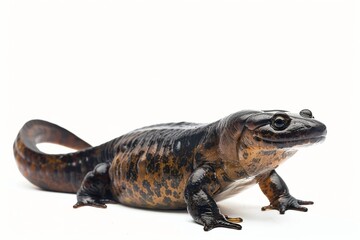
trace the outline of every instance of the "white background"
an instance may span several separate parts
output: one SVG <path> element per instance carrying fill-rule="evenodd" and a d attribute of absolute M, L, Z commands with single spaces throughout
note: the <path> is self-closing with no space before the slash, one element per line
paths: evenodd
<path fill-rule="evenodd" d="M 34 239 L 142 239 L 323 239 L 328 238 L 359 239 L 360 218 L 359 213 L 359 88 L 354 82 L 359 79 L 360 53 L 358 8 L 353 1 L 211 1 L 189 0 L 73 1 L 12 1 L 2 0 L 0 4 L 0 64 L 1 144 L 0 203 L 1 235 L 11 234 L 11 240 L 19 236 Z M 161 122 L 178 121 L 211 122 L 242 109 L 285 109 L 297 112 L 304 108 L 310 108 L 317 119 L 327 124 L 328 137 L 324 144 L 302 150 L 278 169 L 295 197 L 316 202 L 306 213 L 288 211 L 283 217 L 274 211 L 261 212 L 260 207 L 268 203 L 257 186 L 219 204 L 225 214 L 244 217 L 243 230 L 216 229 L 206 233 L 196 224 L 186 212 L 166 212 L 135 209 L 117 205 L 109 205 L 107 209 L 85 208 L 74 210 L 75 195 L 41 191 L 29 183 L 18 171 L 12 153 L 12 143 L 18 131 L 25 122 L 34 118 L 44 119 L 61 125 L 94 145 L 102 143 L 138 127 Z"/>

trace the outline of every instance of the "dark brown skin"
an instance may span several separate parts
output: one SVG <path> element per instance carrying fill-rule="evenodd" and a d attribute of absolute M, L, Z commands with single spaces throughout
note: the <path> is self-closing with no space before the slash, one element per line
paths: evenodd
<path fill-rule="evenodd" d="M 230 218 L 220 213 L 215 201 L 234 195 L 246 187 L 258 183 L 261 189 L 270 201 L 270 205 L 262 209 L 278 209 L 282 214 L 289 209 L 307 211 L 301 205 L 312 204 L 312 202 L 298 200 L 291 196 L 285 183 L 274 169 L 296 152 L 298 147 L 309 145 L 322 141 L 327 133 L 325 125 L 313 119 L 312 113 L 308 110 L 303 110 L 298 114 L 293 114 L 283 111 L 240 111 L 211 124 L 179 123 L 161 124 L 138 129 L 95 148 L 61 127 L 41 120 L 34 120 L 24 124 L 14 144 L 14 152 L 20 171 L 29 181 L 43 189 L 62 192 L 77 192 L 78 201 L 73 207 L 87 206 L 106 207 L 105 203 L 117 202 L 136 207 L 158 209 L 187 209 L 197 223 L 204 225 L 204 230 L 220 227 L 240 229 L 241 218 Z M 80 151 L 68 154 L 49 155 L 41 152 L 35 145 L 42 142 L 57 143 Z"/>

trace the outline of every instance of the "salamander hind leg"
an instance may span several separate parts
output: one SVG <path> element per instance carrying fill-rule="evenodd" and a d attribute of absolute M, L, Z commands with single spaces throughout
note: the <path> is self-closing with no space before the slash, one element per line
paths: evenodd
<path fill-rule="evenodd" d="M 259 182 L 259 186 L 270 202 L 270 205 L 262 207 L 262 211 L 269 210 L 279 210 L 280 214 L 284 214 L 286 210 L 294 210 L 306 212 L 308 209 L 300 205 L 311 205 L 314 203 L 311 201 L 305 201 L 299 200 L 290 195 L 289 191 L 287 186 L 281 177 L 273 169 L 267 177 L 262 178 Z"/>
<path fill-rule="evenodd" d="M 94 169 L 94 170 L 89 172 L 85 177 L 82 183 L 80 188 L 77 193 L 77 203 L 72 207 L 76 208 L 84 206 L 90 206 L 102 208 L 107 208 L 106 203 L 115 203 L 112 196 L 110 189 L 110 180 L 108 172 L 111 164 L 109 163 L 99 163 Z"/>
<path fill-rule="evenodd" d="M 189 178 L 188 183 L 185 190 L 185 198 L 187 205 L 188 211 L 196 222 L 203 225 L 205 232 L 217 227 L 222 227 L 235 229 L 240 230 L 242 227 L 234 222 L 240 222 L 243 220 L 240 218 L 229 218 L 228 216 L 221 214 L 219 209 L 217 205 L 212 196 L 219 188 L 219 184 L 216 178 L 214 170 L 211 166 L 202 166 L 195 170 Z"/>

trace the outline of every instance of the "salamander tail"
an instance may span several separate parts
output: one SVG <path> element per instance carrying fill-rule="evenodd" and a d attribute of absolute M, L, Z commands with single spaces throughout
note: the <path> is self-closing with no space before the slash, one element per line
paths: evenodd
<path fill-rule="evenodd" d="M 64 128 L 48 122 L 40 120 L 31 120 L 22 127 L 14 143 L 13 148 L 16 161 L 20 172 L 33 184 L 43 189 L 53 191 L 74 193 L 78 190 L 85 175 L 95 167 L 98 163 L 106 161 L 107 154 L 106 143 L 94 148 L 89 144 Z M 46 154 L 38 149 L 37 144 L 46 142 L 65 146 L 79 151 L 66 154 Z"/>

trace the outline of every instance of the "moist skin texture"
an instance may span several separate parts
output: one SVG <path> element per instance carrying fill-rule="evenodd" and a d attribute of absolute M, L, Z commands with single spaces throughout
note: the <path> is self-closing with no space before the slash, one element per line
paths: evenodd
<path fill-rule="evenodd" d="M 157 209 L 187 209 L 196 222 L 203 225 L 206 231 L 216 227 L 240 229 L 241 218 L 229 218 L 221 213 L 215 201 L 229 197 L 252 185 L 257 184 L 270 201 L 270 205 L 262 209 L 278 209 L 282 215 L 288 209 L 307 211 L 302 205 L 312 204 L 312 202 L 299 200 L 291 196 L 285 183 L 274 169 L 297 152 L 299 147 L 311 145 L 323 141 L 326 134 L 326 126 L 314 119 L 310 110 L 304 109 L 298 115 L 283 111 L 255 111 L 249 110 L 237 112 L 210 124 L 202 124 L 182 122 L 155 125 L 138 129 L 99 146 L 93 147 L 70 132 L 54 124 L 40 120 L 33 120 L 26 123 L 20 131 L 14 143 L 14 153 L 20 172 L 32 183 L 46 190 L 77 193 L 77 202 L 73 207 L 87 206 L 106 207 L 106 203 L 120 203 L 135 207 Z M 40 151 L 35 144 L 44 142 L 57 143 L 79 151 L 67 154 L 47 154 Z"/>

